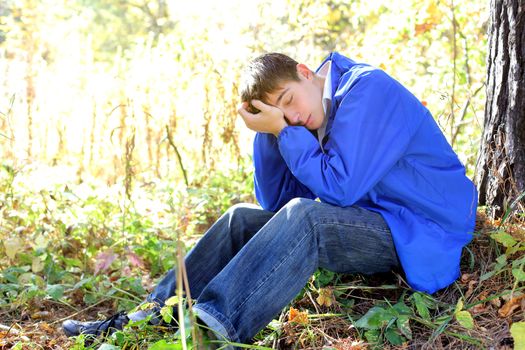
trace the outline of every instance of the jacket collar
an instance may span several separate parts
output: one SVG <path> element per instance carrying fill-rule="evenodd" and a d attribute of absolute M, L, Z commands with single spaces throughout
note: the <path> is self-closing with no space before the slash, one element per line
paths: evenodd
<path fill-rule="evenodd" d="M 340 82 L 341 76 L 356 63 L 354 61 L 342 55 L 337 52 L 331 52 L 323 61 L 316 70 L 316 74 L 322 66 L 328 61 L 331 61 L 331 67 L 330 71 L 331 79 L 331 103 L 330 110 L 328 114 L 328 120 L 326 128 L 325 138 L 330 133 L 334 118 L 338 108 L 338 103 L 335 98 L 335 95 Z"/>

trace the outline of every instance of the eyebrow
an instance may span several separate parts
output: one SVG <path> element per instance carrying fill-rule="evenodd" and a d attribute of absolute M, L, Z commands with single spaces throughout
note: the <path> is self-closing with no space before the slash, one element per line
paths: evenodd
<path fill-rule="evenodd" d="M 276 101 L 276 105 L 278 105 L 285 94 L 289 89 L 290 88 L 286 88 L 279 96 Z"/>

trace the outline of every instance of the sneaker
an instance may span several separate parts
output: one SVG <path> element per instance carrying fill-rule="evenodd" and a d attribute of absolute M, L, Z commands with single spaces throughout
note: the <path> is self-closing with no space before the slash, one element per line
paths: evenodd
<path fill-rule="evenodd" d="M 63 322 L 62 327 L 65 333 L 68 337 L 77 336 L 81 334 L 90 335 L 97 337 L 102 335 L 105 336 L 112 334 L 117 330 L 121 330 L 130 320 L 125 312 L 121 312 L 109 317 L 105 320 L 87 322 L 83 322 L 74 320 L 67 320 Z"/>

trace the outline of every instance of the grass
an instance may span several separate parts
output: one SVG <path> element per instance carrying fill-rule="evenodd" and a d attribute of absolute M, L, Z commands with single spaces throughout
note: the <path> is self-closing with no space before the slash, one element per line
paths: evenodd
<path fill-rule="evenodd" d="M 30 349 L 85 349 L 84 338 L 68 339 L 61 333 L 60 324 L 66 318 L 94 319 L 137 306 L 154 286 L 155 280 L 177 263 L 177 242 L 183 243 L 182 251 L 187 251 L 219 215 L 234 203 L 254 200 L 251 194 L 251 173 L 242 168 L 234 173 L 204 177 L 187 190 L 166 182 L 136 178 L 131 193 L 123 182 L 113 185 L 64 183 L 58 180 L 39 187 L 30 180 L 33 174 L 29 170 L 17 171 L 5 165 L 0 171 L 0 237 L 3 243 L 0 247 L 0 348 Z M 523 274 L 525 239 L 524 218 L 515 213 L 505 223 L 488 221 L 480 208 L 474 241 L 463 252 L 461 278 L 449 287 L 433 295 L 412 292 L 399 272 L 370 276 L 337 274 L 319 269 L 294 301 L 254 338 L 253 344 L 243 346 L 253 349 L 483 349 L 511 349 L 514 343 L 511 327 L 524 321 Z M 169 329 L 138 322 L 106 339 L 93 342 L 90 348 L 115 349 L 167 349 L 204 348 L 205 330 L 196 330 L 188 321 L 185 340 Z"/>

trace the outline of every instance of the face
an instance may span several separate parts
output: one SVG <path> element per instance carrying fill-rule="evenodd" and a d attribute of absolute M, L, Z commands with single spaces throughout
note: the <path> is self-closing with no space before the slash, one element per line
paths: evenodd
<path fill-rule="evenodd" d="M 298 74 L 301 81 L 288 81 L 284 83 L 275 91 L 267 96 L 267 103 L 279 108 L 283 113 L 289 125 L 304 126 L 310 130 L 316 130 L 323 124 L 324 118 L 324 113 L 322 105 L 322 99 L 323 83 L 315 79 L 314 73 L 309 70 L 306 66 L 300 64 L 298 67 Z"/>

